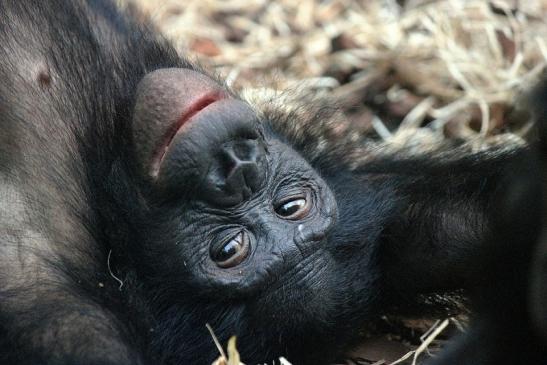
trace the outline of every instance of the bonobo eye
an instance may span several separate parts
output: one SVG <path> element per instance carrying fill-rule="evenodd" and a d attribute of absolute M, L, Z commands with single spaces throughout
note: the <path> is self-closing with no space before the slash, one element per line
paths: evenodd
<path fill-rule="evenodd" d="M 233 267 L 239 264 L 247 257 L 250 250 L 250 246 L 248 234 L 243 231 L 241 231 L 227 241 L 219 245 L 214 245 L 211 247 L 210 254 L 213 261 L 221 268 L 228 268 Z"/>
<path fill-rule="evenodd" d="M 302 219 L 306 217 L 310 210 L 309 197 L 307 196 L 298 196 L 296 197 L 292 197 L 285 199 L 275 207 L 276 214 L 284 219 L 294 220 L 298 220 Z"/>

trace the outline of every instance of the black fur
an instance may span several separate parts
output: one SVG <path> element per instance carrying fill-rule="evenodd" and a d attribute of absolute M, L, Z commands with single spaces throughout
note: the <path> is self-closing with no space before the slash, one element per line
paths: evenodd
<path fill-rule="evenodd" d="M 499 182 L 491 216 L 493 228 L 475 259 L 472 270 L 475 280 L 469 286 L 475 313 L 468 332 L 441 354 L 439 358 L 427 363 L 437 365 L 477 365 L 542 364 L 547 361 L 546 311 L 547 301 L 546 281 L 547 239 L 547 138 L 546 130 L 547 122 L 547 84 L 544 79 L 522 101 L 524 109 L 531 110 L 537 126 L 533 146 L 530 150 L 510 163 L 510 167 Z"/>
<path fill-rule="evenodd" d="M 139 24 L 118 12 L 108 1 L 4 0 L 0 2 L 0 197 L 0 364 L 71 364 L 92 365 L 210 363 L 217 355 L 205 326 L 209 322 L 223 342 L 235 333 L 243 359 L 248 363 L 269 362 L 282 355 L 297 364 L 326 364 L 359 342 L 361 330 L 388 302 L 411 298 L 415 293 L 466 286 L 475 273 L 469 269 L 491 229 L 490 213 L 499 181 L 511 161 L 526 153 L 523 147 L 493 147 L 474 154 L 466 146 L 436 149 L 418 156 L 353 138 L 351 132 L 335 133 L 340 114 L 316 101 L 287 94 L 254 104 L 265 140 L 295 158 L 273 161 L 287 175 L 307 168 L 301 157 L 313 167 L 314 180 L 326 182 L 336 201 L 337 221 L 317 249 L 284 256 L 283 270 L 268 271 L 265 263 L 256 270 L 267 279 L 261 287 L 250 289 L 201 281 L 198 267 L 182 259 L 197 255 L 210 232 L 207 220 L 199 220 L 189 194 L 158 196 L 149 180 L 143 176 L 136 153 L 134 115 L 139 82 L 149 73 L 164 68 L 192 69 L 215 78 L 176 53 L 172 46 L 144 24 Z M 320 211 L 327 209 L 327 201 L 318 201 Z M 266 190 L 280 183 L 273 177 Z M 283 234 L 285 226 L 267 232 Z M 181 252 L 174 250 L 174 242 L 182 244 Z"/>

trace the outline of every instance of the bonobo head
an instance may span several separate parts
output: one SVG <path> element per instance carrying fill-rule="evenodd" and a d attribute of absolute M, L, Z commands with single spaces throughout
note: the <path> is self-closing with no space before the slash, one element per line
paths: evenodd
<path fill-rule="evenodd" d="M 193 296 L 236 301 L 251 296 L 265 297 L 271 295 L 270 284 L 292 282 L 295 287 L 291 292 L 294 297 L 280 299 L 277 308 L 281 311 L 297 305 L 298 298 L 293 294 L 319 296 L 326 279 L 313 276 L 313 272 L 321 270 L 321 265 L 314 261 L 336 219 L 337 209 L 333 195 L 323 180 L 300 155 L 276 135 L 248 104 L 238 99 L 211 78 L 190 69 L 160 69 L 145 76 L 138 86 L 133 122 L 135 152 L 138 168 L 147 188 L 145 195 L 150 214 L 145 232 L 146 238 L 142 249 L 148 251 L 148 274 L 171 288 L 170 292 L 191 291 Z"/>

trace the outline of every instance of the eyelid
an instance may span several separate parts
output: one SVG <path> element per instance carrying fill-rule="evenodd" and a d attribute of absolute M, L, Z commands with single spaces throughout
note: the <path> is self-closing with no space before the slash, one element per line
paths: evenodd
<path fill-rule="evenodd" d="M 279 199 L 277 199 L 278 203 L 275 205 L 278 207 L 290 202 L 293 201 L 300 199 L 306 199 L 307 195 L 300 192 L 301 193 L 296 193 L 284 196 L 283 198 Z"/>
<path fill-rule="evenodd" d="M 285 203 L 291 200 L 297 199 L 299 197 L 306 199 L 310 196 L 313 195 L 312 190 L 308 185 L 300 185 L 292 184 L 292 186 L 278 189 L 274 197 L 274 201 L 278 202 L 277 206 L 278 205 Z"/>

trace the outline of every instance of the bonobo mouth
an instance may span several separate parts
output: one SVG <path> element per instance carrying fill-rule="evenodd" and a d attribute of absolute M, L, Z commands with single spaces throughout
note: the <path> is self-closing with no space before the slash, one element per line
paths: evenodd
<path fill-rule="evenodd" d="M 187 125 L 199 114 L 209 106 L 220 100 L 228 98 L 228 94 L 222 90 L 213 90 L 197 97 L 192 101 L 188 103 L 186 108 L 182 112 L 180 116 L 177 120 L 167 131 L 162 139 L 160 144 L 154 154 L 152 159 L 151 174 L 154 178 L 158 176 L 162 163 L 173 141 L 177 135 L 184 133 L 185 127 Z"/>
<path fill-rule="evenodd" d="M 218 179 L 225 180 L 226 176 L 221 176 L 227 166 L 222 166 L 231 151 L 225 151 L 231 143 L 238 146 L 245 145 L 247 149 L 232 151 L 237 161 L 234 166 L 244 165 L 237 176 L 250 178 L 251 170 L 256 170 L 256 162 L 246 160 L 254 158 L 252 142 L 260 137 L 258 130 L 259 122 L 255 111 L 250 105 L 232 95 L 228 89 L 214 80 L 194 70 L 173 68 L 155 70 L 144 76 L 137 87 L 132 125 L 133 138 L 136 158 L 142 173 L 162 192 L 177 191 L 183 186 L 188 186 L 204 179 L 209 172 L 216 174 Z M 216 186 L 224 186 L 229 182 L 217 180 Z M 217 169 L 211 172 L 211 168 Z"/>

